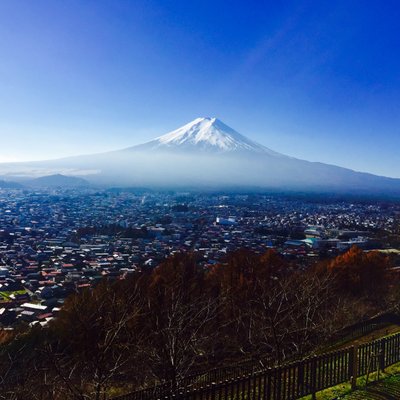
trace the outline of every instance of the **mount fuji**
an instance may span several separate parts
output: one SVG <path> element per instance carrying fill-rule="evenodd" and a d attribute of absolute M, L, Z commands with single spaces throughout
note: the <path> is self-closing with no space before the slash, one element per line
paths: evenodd
<path fill-rule="evenodd" d="M 54 174 L 60 174 L 83 177 L 91 183 L 111 186 L 134 186 L 164 188 L 210 188 L 214 189 L 235 188 L 249 188 L 330 192 L 344 192 L 374 194 L 383 194 L 400 196 L 400 179 L 388 178 L 355 171 L 337 166 L 297 159 L 274 151 L 245 137 L 216 118 L 198 118 L 173 131 L 148 142 L 121 150 L 98 154 L 72 157 L 49 161 L 0 164 L 0 174 L 4 178 L 29 178 Z"/>
<path fill-rule="evenodd" d="M 192 152 L 215 153 L 253 153 L 271 155 L 280 155 L 270 149 L 247 138 L 234 130 L 216 118 L 197 118 L 189 123 L 173 131 L 144 144 L 127 149 L 127 150 L 164 151 L 179 151 Z"/>

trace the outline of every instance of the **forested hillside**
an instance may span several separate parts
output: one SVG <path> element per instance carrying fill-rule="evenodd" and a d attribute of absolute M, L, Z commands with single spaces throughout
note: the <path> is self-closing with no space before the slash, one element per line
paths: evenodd
<path fill-rule="evenodd" d="M 364 252 L 354 247 L 346 253 L 334 259 L 317 263 L 305 270 L 289 262 L 273 251 L 260 255 L 243 250 L 228 255 L 225 261 L 210 268 L 200 267 L 195 253 L 177 254 L 167 259 L 153 271 L 140 272 L 126 279 L 115 282 L 102 281 L 92 290 L 84 290 L 69 297 L 57 318 L 46 328 L 20 326 L 12 335 L 3 335 L 0 356 L 1 391 L 4 398 L 27 399 L 102 399 L 111 394 L 132 390 L 161 382 L 168 382 L 172 385 L 196 371 L 209 369 L 251 358 L 272 365 L 309 354 L 326 343 L 333 334 L 343 327 L 384 310 L 396 307 L 399 300 L 398 280 L 390 258 L 377 252 Z"/>

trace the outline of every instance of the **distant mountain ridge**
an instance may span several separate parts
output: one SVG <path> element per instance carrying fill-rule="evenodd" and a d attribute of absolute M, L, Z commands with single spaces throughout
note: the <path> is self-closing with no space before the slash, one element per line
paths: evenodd
<path fill-rule="evenodd" d="M 24 188 L 22 187 L 24 186 L 17 182 L 4 180 L 0 179 L 0 189 L 19 189 Z"/>
<path fill-rule="evenodd" d="M 81 187 L 88 186 L 89 182 L 82 178 L 70 176 L 66 176 L 61 174 L 52 174 L 54 175 L 49 175 L 30 180 L 25 183 L 27 186 L 36 187 L 58 187 L 62 188 Z"/>

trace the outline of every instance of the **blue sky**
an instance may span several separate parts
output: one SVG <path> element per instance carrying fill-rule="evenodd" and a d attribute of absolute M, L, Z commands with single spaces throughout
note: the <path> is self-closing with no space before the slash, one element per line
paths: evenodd
<path fill-rule="evenodd" d="M 325 162 L 388 176 L 400 177 L 400 5 L 397 1 L 301 1 L 115 0 L 35 0 L 2 0 L 0 6 L 0 161 L 42 159 L 112 150 L 140 143 L 174 129 L 199 116 L 216 116 L 241 133 L 277 151 L 308 160 Z"/>

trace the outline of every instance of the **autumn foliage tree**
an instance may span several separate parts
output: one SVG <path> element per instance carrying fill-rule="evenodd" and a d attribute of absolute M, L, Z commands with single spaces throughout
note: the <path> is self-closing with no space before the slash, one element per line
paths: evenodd
<path fill-rule="evenodd" d="M 388 257 L 376 251 L 365 252 L 354 245 L 350 250 L 334 259 L 328 264 L 327 269 L 332 274 L 335 279 L 339 289 L 349 294 L 360 295 L 372 297 L 377 297 L 381 296 L 382 292 L 388 284 L 388 275 L 390 267 L 390 261 Z"/>

